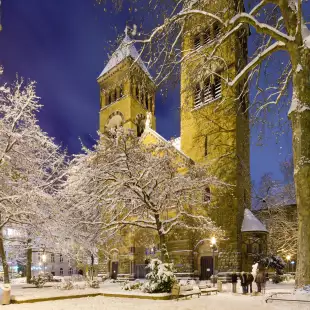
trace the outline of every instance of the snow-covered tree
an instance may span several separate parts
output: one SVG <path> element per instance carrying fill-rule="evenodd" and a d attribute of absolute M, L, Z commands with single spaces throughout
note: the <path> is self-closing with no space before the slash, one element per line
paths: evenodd
<path fill-rule="evenodd" d="M 48 231 L 52 230 L 52 219 L 58 208 L 57 201 L 55 197 L 64 178 L 66 165 L 65 156 L 58 145 L 40 128 L 36 115 L 41 107 L 39 100 L 35 92 L 35 82 L 30 82 L 26 85 L 22 79 L 18 79 L 13 85 L 0 85 L 0 182 L 1 186 L 0 193 L 0 254 L 3 266 L 5 282 L 9 282 L 8 273 L 8 268 L 4 244 L 3 228 L 19 229 L 23 235 L 19 240 L 30 244 L 30 239 L 37 238 L 37 235 L 48 236 Z M 28 231 L 29 235 L 23 234 Z"/>
<path fill-rule="evenodd" d="M 221 233 L 207 215 L 209 200 L 205 198 L 207 186 L 221 186 L 222 184 L 214 178 L 207 175 L 206 170 L 184 158 L 170 144 L 144 144 L 130 132 L 123 132 L 122 128 L 112 134 L 102 135 L 94 151 L 88 150 L 85 155 L 77 155 L 71 164 L 65 195 L 69 200 L 66 212 L 70 218 L 67 222 L 72 222 L 74 227 L 78 228 L 79 234 L 87 239 L 89 243 L 96 243 L 100 240 L 115 236 L 115 232 L 124 227 L 135 227 L 149 230 L 157 234 L 161 252 L 161 259 L 167 262 L 167 235 L 175 229 L 189 229 L 203 231 L 210 234 Z"/>

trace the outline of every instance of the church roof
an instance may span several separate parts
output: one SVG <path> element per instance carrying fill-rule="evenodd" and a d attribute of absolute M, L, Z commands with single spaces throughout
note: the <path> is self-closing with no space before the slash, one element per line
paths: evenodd
<path fill-rule="evenodd" d="M 249 209 L 245 209 L 244 214 L 244 218 L 242 223 L 241 232 L 268 232 L 264 224 L 261 223 L 258 219 Z"/>
<path fill-rule="evenodd" d="M 145 135 L 150 134 L 157 138 L 160 141 L 164 143 L 171 143 L 162 136 L 158 133 L 152 129 L 148 127 L 147 129 L 146 127 L 142 136 L 147 136 Z M 191 158 L 186 155 L 181 149 L 179 146 L 180 146 L 180 139 L 179 141 L 179 145 L 176 144 L 175 141 L 176 140 L 181 138 L 177 138 L 173 140 L 172 141 L 172 145 L 179 154 L 188 160 L 192 161 L 191 160 Z"/>
<path fill-rule="evenodd" d="M 141 58 L 140 55 L 135 46 L 130 38 L 127 33 L 126 33 L 124 38 L 119 46 L 114 53 L 101 73 L 98 78 L 102 77 L 104 75 L 109 71 L 120 63 L 127 58 L 130 57 L 137 63 L 148 76 L 152 81 L 152 78 L 149 72 Z"/>

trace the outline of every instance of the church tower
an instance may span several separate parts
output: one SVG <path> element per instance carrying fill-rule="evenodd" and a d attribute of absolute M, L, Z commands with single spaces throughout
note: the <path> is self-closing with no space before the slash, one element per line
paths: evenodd
<path fill-rule="evenodd" d="M 155 119 L 155 85 L 149 72 L 148 71 L 131 39 L 128 36 L 126 27 L 125 36 L 117 49 L 112 56 L 97 80 L 100 87 L 100 132 L 102 133 L 112 128 L 116 128 L 122 126 L 127 129 L 133 130 L 140 137 L 145 129 L 146 112 L 152 112 L 152 128 L 155 129 L 156 120 Z"/>
<path fill-rule="evenodd" d="M 248 102 L 246 80 L 233 87 L 227 87 L 226 81 L 231 81 L 247 62 L 247 39 L 248 31 L 246 27 L 242 27 L 222 43 L 218 44 L 221 37 L 221 23 L 209 17 L 196 14 L 186 20 L 182 47 L 184 60 L 181 70 L 181 150 L 195 161 L 206 164 L 209 172 L 228 185 L 221 188 L 206 188 L 206 199 L 210 199 L 210 206 L 208 212 L 213 220 L 226 231 L 227 240 L 217 242 L 216 261 L 215 270 L 220 271 L 240 271 L 242 265 L 241 258 L 242 239 L 241 234 L 241 226 L 245 207 L 250 208 L 251 198 L 251 193 L 249 163 L 249 133 Z M 200 0 L 191 2 L 192 9 L 203 9 L 208 12 L 212 12 L 223 20 L 230 18 L 239 12 L 243 11 L 243 4 L 241 0 Z M 209 243 L 204 248 L 196 249 L 197 261 L 197 269 L 202 278 L 206 265 L 213 259 Z"/>

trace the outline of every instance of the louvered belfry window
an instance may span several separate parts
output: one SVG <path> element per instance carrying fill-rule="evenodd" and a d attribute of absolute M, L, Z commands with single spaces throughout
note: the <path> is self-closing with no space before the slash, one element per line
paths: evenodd
<path fill-rule="evenodd" d="M 210 29 L 206 29 L 203 35 L 203 44 L 208 44 L 212 41 L 211 36 Z"/>
<path fill-rule="evenodd" d="M 221 96 L 222 89 L 221 88 L 221 80 L 220 76 L 216 75 L 217 76 L 213 76 L 213 79 L 210 77 L 206 79 L 203 85 L 197 84 L 196 86 L 194 100 L 194 106 L 198 106 L 209 103 L 215 100 L 220 98 Z"/>
<path fill-rule="evenodd" d="M 199 34 L 195 36 L 194 41 L 194 48 L 197 49 L 201 47 L 201 45 L 200 34 Z"/>

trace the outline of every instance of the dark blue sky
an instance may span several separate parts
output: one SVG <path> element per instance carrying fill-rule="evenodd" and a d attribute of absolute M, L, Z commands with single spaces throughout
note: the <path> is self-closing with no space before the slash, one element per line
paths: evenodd
<path fill-rule="evenodd" d="M 4 76 L 1 81 L 13 81 L 17 73 L 25 78 L 37 81 L 37 92 L 44 106 L 39 115 L 40 125 L 51 136 L 55 137 L 57 141 L 67 147 L 70 153 L 80 153 L 80 137 L 85 144 L 91 143 L 91 136 L 96 137 L 99 116 L 99 91 L 96 79 L 106 63 L 108 47 L 124 29 L 127 20 L 136 18 L 129 11 L 127 7 L 119 13 L 111 13 L 109 9 L 105 11 L 105 6 L 96 5 L 94 0 L 2 0 L 2 18 L 3 30 L 0 34 L 0 62 L 4 67 Z M 252 178 L 257 183 L 264 172 L 272 172 L 275 178 L 282 178 L 279 168 L 279 163 L 287 158 L 291 152 L 291 133 L 283 134 L 277 142 L 275 136 L 266 129 L 262 146 L 257 146 L 256 131 L 254 128 L 251 146 L 251 170 Z M 157 96 L 156 103 L 157 131 L 166 138 L 179 135 L 179 89 L 172 89 L 167 98 Z M 139 15 L 139 7 L 133 7 L 131 11 Z"/>

